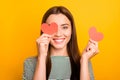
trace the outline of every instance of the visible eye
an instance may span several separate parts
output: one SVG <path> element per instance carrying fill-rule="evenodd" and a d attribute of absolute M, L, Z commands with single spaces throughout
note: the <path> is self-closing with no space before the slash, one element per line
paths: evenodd
<path fill-rule="evenodd" d="M 68 29 L 68 26 L 63 26 L 62 28 L 64 29 Z"/>

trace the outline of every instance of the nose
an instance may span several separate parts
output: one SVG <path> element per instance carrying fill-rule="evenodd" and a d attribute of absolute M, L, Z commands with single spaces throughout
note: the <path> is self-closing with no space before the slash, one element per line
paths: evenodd
<path fill-rule="evenodd" d="M 60 28 L 58 26 L 58 30 L 55 34 L 55 36 L 61 36 L 62 34 L 62 32 Z"/>

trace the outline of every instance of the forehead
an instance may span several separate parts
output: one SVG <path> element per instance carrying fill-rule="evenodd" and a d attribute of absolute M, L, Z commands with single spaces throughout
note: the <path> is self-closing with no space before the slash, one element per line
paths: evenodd
<path fill-rule="evenodd" d="M 56 22 L 58 25 L 63 24 L 71 24 L 69 19 L 63 14 L 52 14 L 47 18 L 46 23 L 51 24 L 49 23 Z"/>

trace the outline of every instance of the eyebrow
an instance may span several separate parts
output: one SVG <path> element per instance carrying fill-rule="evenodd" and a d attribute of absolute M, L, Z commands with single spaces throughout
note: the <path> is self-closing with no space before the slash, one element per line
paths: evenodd
<path fill-rule="evenodd" d="M 71 25 L 66 23 L 61 25 L 62 26 L 69 25 L 67 26 Z"/>

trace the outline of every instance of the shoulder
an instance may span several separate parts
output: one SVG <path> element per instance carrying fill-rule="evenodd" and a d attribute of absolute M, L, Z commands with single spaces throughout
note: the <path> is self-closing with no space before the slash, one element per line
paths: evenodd
<path fill-rule="evenodd" d="M 29 57 L 25 59 L 24 62 L 24 69 L 23 76 L 23 80 L 32 80 L 34 73 L 36 65 L 37 59 L 37 57 Z"/>
<path fill-rule="evenodd" d="M 25 59 L 24 64 L 24 66 L 28 68 L 33 67 L 35 67 L 37 61 L 37 57 L 33 56 L 34 57 L 29 57 Z"/>
<path fill-rule="evenodd" d="M 33 56 L 31 57 L 26 58 L 24 62 L 30 62 L 31 63 L 32 62 L 36 62 L 37 61 L 37 57 Z"/>

